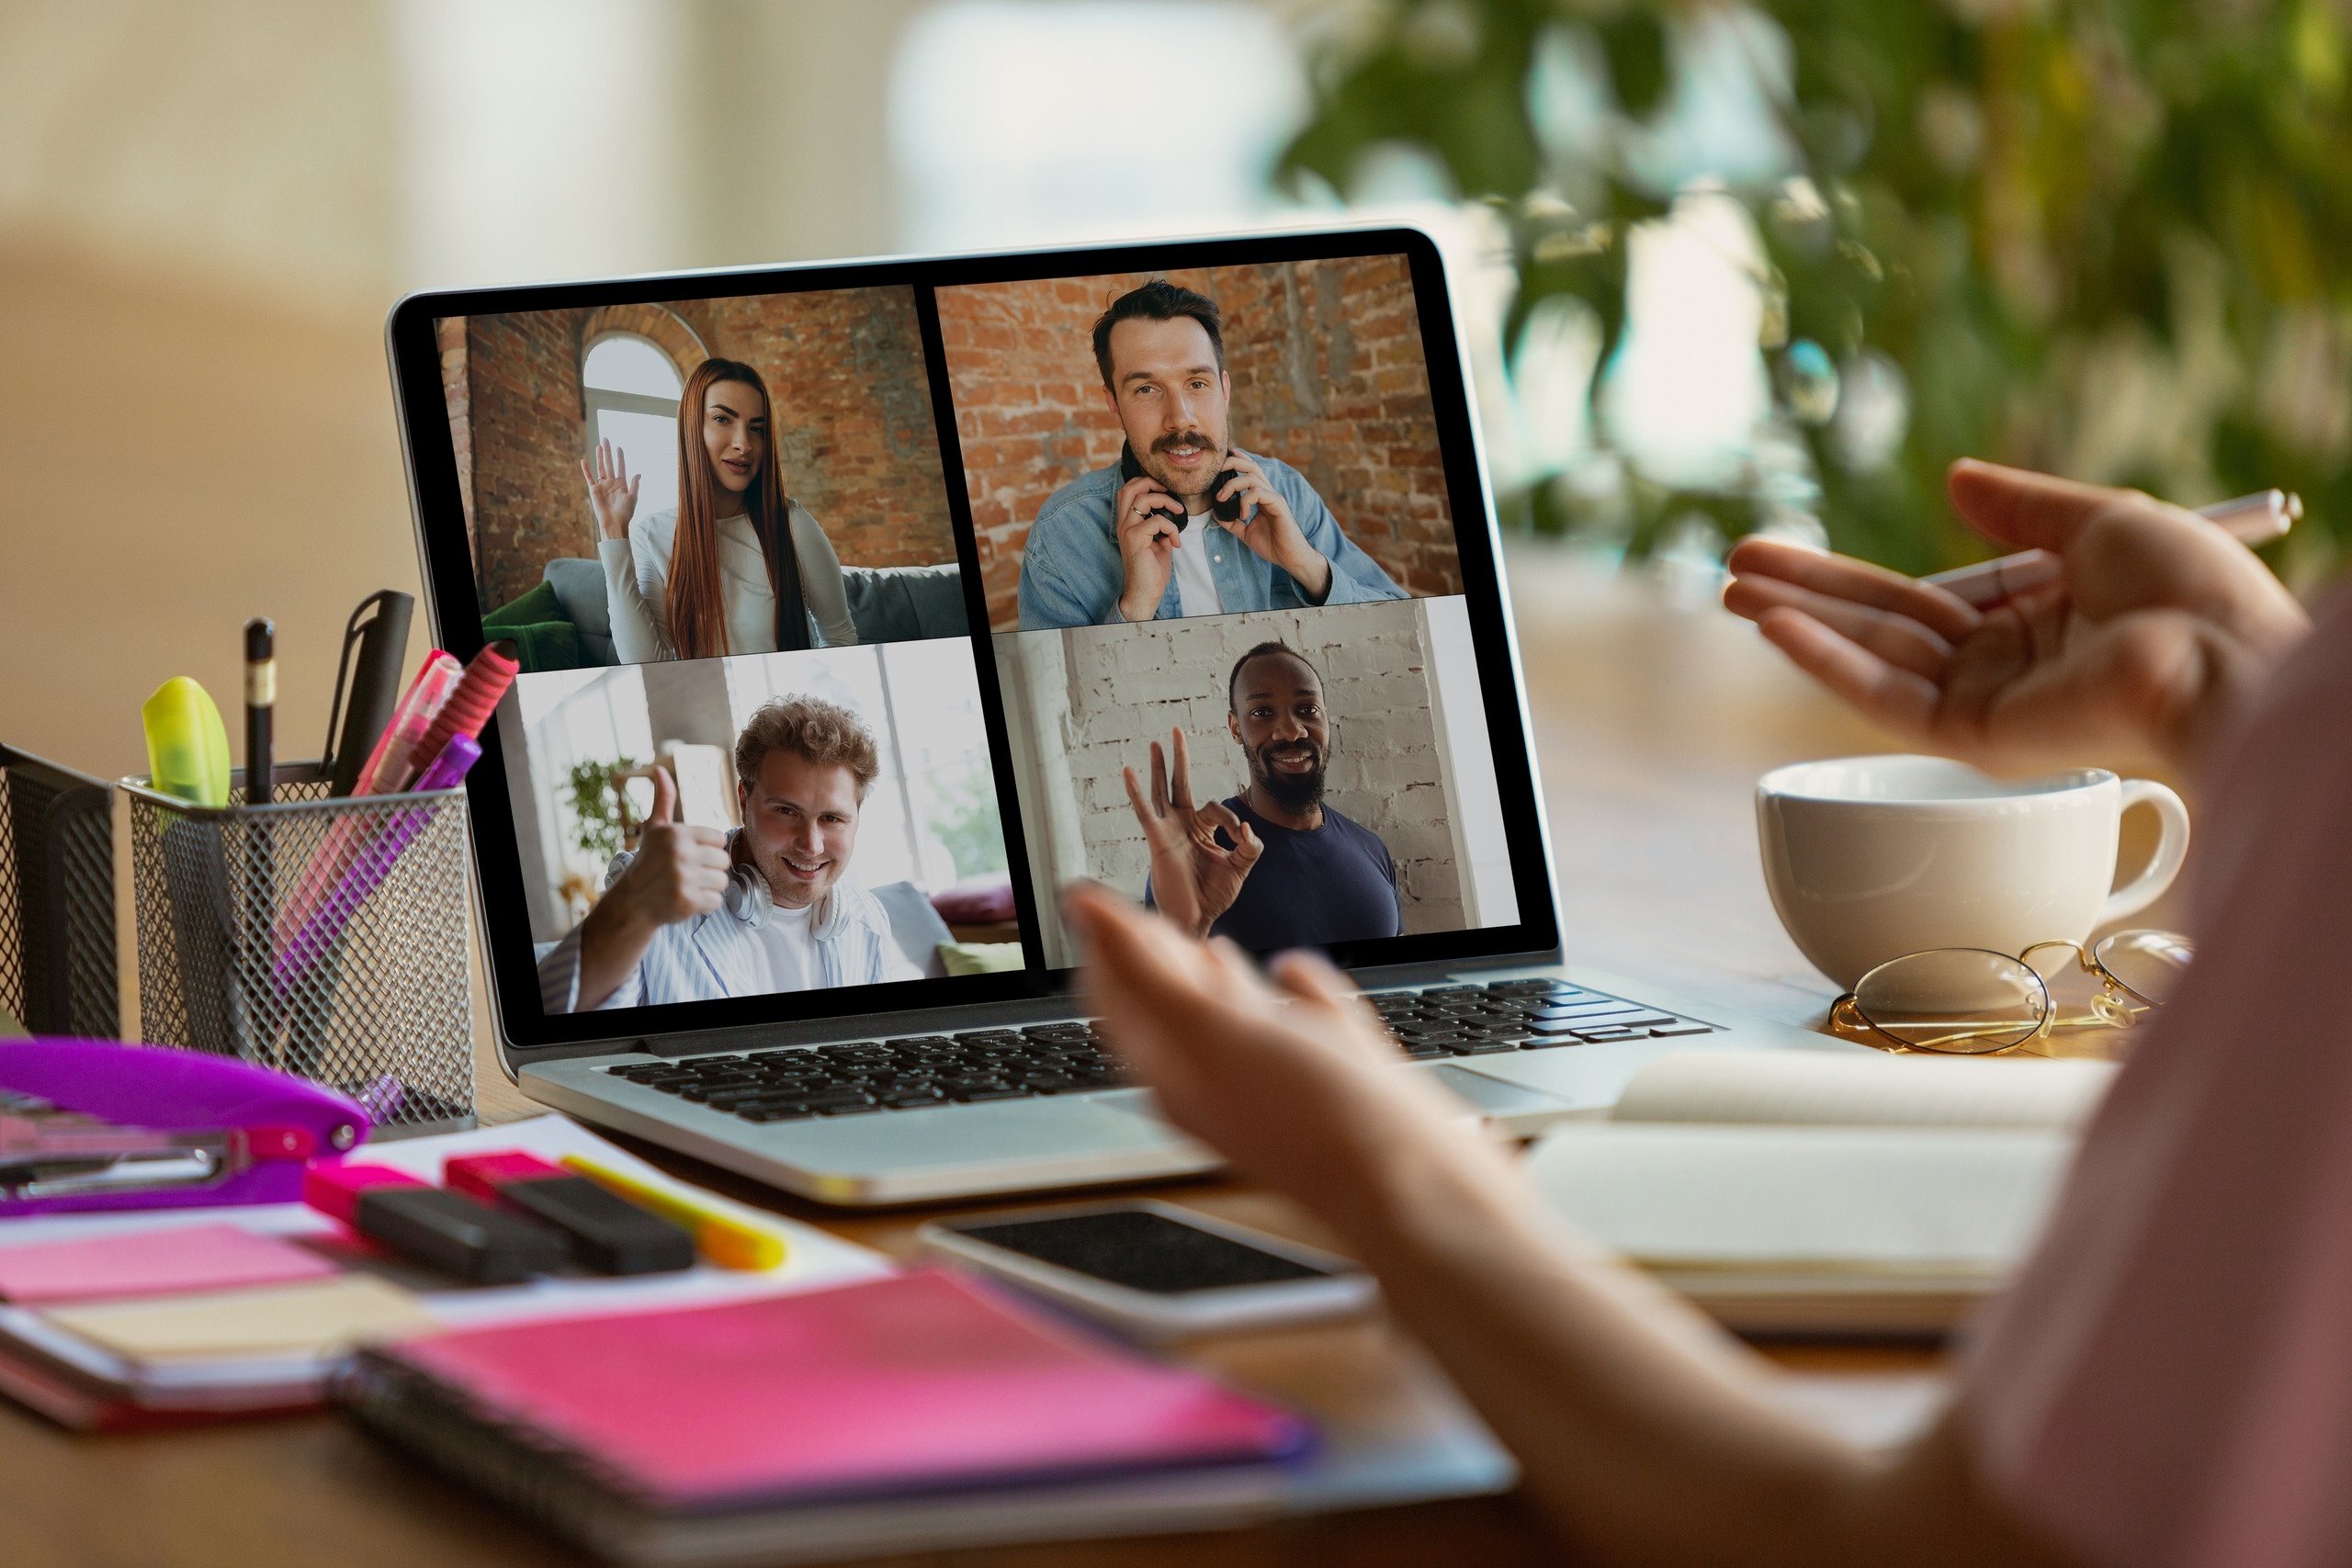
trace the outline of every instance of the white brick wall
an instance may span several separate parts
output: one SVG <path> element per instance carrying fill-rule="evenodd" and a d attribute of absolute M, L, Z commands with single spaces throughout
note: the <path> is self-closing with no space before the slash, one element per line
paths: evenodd
<path fill-rule="evenodd" d="M 1236 659 L 1256 643 L 1280 640 L 1303 652 L 1321 671 L 1335 730 L 1329 767 L 1326 802 L 1379 835 L 1399 865 L 1408 932 L 1461 929 L 1464 917 L 1430 682 L 1426 613 L 1418 600 L 1328 609 L 1191 618 L 1140 627 L 1098 627 L 1020 635 L 1022 641 L 1061 638 L 1058 660 L 1041 648 L 1035 669 L 1048 680 L 1056 663 L 1067 686 L 1067 711 L 1038 719 L 1058 732 L 1033 737 L 1037 757 L 1067 759 L 1065 777 L 1022 782 L 1024 794 L 1064 791 L 1075 815 L 1088 874 L 1130 894 L 1140 895 L 1149 868 L 1147 846 L 1125 796 L 1120 771 L 1130 764 L 1148 783 L 1148 744 L 1182 727 L 1191 745 L 1195 799 L 1223 799 L 1247 783 L 1247 763 L 1227 728 L 1227 679 Z M 1031 807 L 1031 822 L 1050 804 L 1040 798 Z"/>

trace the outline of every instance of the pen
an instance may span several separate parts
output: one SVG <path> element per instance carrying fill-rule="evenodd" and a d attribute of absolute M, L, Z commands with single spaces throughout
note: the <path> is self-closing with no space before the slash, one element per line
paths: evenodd
<path fill-rule="evenodd" d="M 414 751 L 463 674 L 458 660 L 438 649 L 430 653 L 356 775 L 356 795 L 397 793 L 408 789 L 418 770 L 413 766 Z M 339 817 L 311 854 L 286 907 L 278 912 L 274 933 L 282 947 L 315 911 L 317 901 L 345 874 L 367 832 L 357 818 Z"/>
<path fill-rule="evenodd" d="M 330 705 L 330 722 L 335 726 L 322 754 L 330 763 L 330 795 L 347 797 L 358 787 L 364 765 L 390 721 L 400 696 L 400 677 L 413 605 L 412 595 L 387 588 L 370 595 L 356 608 L 346 626 L 334 697 Z"/>
<path fill-rule="evenodd" d="M 432 823 L 433 810 L 428 807 L 399 811 L 371 840 L 355 836 L 351 856 L 308 904 L 288 942 L 282 933 L 274 970 L 281 998 L 288 998 L 334 943 L 362 905 L 389 876 L 405 848 Z M 470 737 L 454 736 L 416 786 L 421 793 L 456 788 L 480 756 L 480 747 Z"/>
<path fill-rule="evenodd" d="M 633 1201 L 639 1203 L 693 1232 L 697 1248 L 716 1264 L 739 1270 L 760 1271 L 774 1269 L 784 1260 L 786 1250 L 784 1239 L 773 1233 L 742 1223 L 695 1201 L 673 1193 L 573 1155 L 564 1156 L 562 1164 Z"/>
<path fill-rule="evenodd" d="M 1980 610 L 2063 577 L 2062 558 L 2052 551 L 2033 549 L 1924 577 L 1918 581 L 1942 588 Z M 2257 546 L 2285 535 L 2302 513 L 2300 496 L 2274 489 L 2199 508 L 2198 514 L 2220 525 L 2246 545 Z"/>
<path fill-rule="evenodd" d="M 274 797 L 273 728 L 275 694 L 274 623 L 266 617 L 254 617 L 244 626 L 244 680 L 246 760 L 245 805 L 270 805 Z"/>

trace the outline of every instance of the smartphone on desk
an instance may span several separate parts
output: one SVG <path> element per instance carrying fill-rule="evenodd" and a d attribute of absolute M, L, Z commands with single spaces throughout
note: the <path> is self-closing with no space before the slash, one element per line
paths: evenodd
<path fill-rule="evenodd" d="M 1139 1337 L 1155 1339 L 1289 1325 L 1358 1313 L 1377 1300 L 1373 1278 L 1347 1259 L 1162 1202 L 1149 1200 L 979 1216 L 925 1224 L 917 1237 L 931 1252 L 1002 1280 Z"/>

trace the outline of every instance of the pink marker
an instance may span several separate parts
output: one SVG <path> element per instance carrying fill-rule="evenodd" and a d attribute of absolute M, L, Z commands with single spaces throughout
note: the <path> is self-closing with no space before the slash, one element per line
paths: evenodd
<path fill-rule="evenodd" d="M 450 739 L 460 735 L 475 739 L 517 675 L 520 666 L 491 646 L 484 646 L 466 666 L 461 679 L 440 707 L 428 729 L 411 755 L 418 773 L 430 768 Z"/>
<path fill-rule="evenodd" d="M 409 788 L 416 774 L 415 754 L 463 677 L 463 667 L 448 652 L 434 649 L 410 684 L 356 777 L 353 796 L 390 794 Z M 368 828 L 368 819 L 354 816 L 338 816 L 308 862 L 291 897 L 279 910 L 273 926 L 276 945 L 281 950 L 297 936 L 316 910 L 321 898 L 346 874 Z"/>
<path fill-rule="evenodd" d="M 367 795 L 396 794 L 408 790 L 419 770 L 418 752 L 435 722 L 463 678 L 464 669 L 453 656 L 437 649 L 431 654 L 404 695 L 362 773 L 362 781 L 354 793 Z"/>
<path fill-rule="evenodd" d="M 1977 608 L 1986 608 L 2028 591 L 2059 581 L 2063 576 L 2063 560 L 2055 552 L 2033 549 L 1924 577 L 1918 581 L 1941 588 Z M 2285 535 L 2303 512 L 2299 496 L 2274 489 L 2197 509 L 2198 514 L 2220 525 L 2246 545 L 2257 546 Z"/>

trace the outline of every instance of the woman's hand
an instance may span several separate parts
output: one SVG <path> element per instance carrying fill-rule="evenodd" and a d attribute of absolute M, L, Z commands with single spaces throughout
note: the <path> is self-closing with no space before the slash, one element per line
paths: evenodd
<path fill-rule="evenodd" d="M 592 462 L 585 458 L 580 464 L 603 538 L 625 541 L 637 503 L 643 475 L 628 475 L 624 452 L 616 449 L 609 440 L 600 442 Z"/>
<path fill-rule="evenodd" d="M 1350 980 L 1319 957 L 1292 953 L 1272 961 L 1271 984 L 1230 941 L 1198 942 L 1099 885 L 1080 885 L 1064 896 L 1065 915 L 1086 951 L 1082 1007 L 1100 1018 L 1111 1044 L 1157 1092 L 1161 1110 L 1175 1124 L 1215 1147 L 1249 1176 L 1287 1192 L 1362 1244 L 1408 1202 L 1468 1185 L 1496 1192 L 1516 1190 L 1519 1179 L 1458 1103 L 1421 1073 L 1403 1071 L 1396 1045 Z"/>
<path fill-rule="evenodd" d="M 1887 729 L 1913 742 L 1994 768 L 2019 768 L 2077 761 L 2087 750 L 2121 750 L 2190 770 L 2310 626 L 2302 608 L 2250 550 L 2211 522 L 2136 492 L 2100 488 L 1965 459 L 1951 468 L 1947 487 L 1960 516 L 1999 545 L 2058 552 L 2064 579 L 1982 612 L 1943 591 L 1860 561 L 1760 537 L 1744 540 L 1731 552 L 1725 605 L 1751 621 L 1794 661 Z"/>
<path fill-rule="evenodd" d="M 1080 886 L 1065 896 L 1067 919 L 1088 950 L 1082 1002 L 1158 1097 L 1170 1121 L 1222 1151 L 1244 1174 L 1285 1191 L 1339 1231 L 1351 1252 L 1378 1274 L 1388 1308 L 1433 1353 L 1521 1463 L 1524 1489 L 1581 1560 L 1665 1564 L 1738 1562 L 1845 1568 L 1894 1562 L 2073 1568 L 1996 1508 L 1953 1421 L 1894 1460 L 1852 1450 L 1796 1422 L 1763 1396 L 1770 1370 L 1679 1303 L 1543 1216 L 1514 1167 L 1428 1074 L 1403 1067 L 1369 1007 L 1329 964 L 1299 953 L 1275 960 L 1270 985 L 1230 942 L 1199 943 L 1100 886 Z"/>

